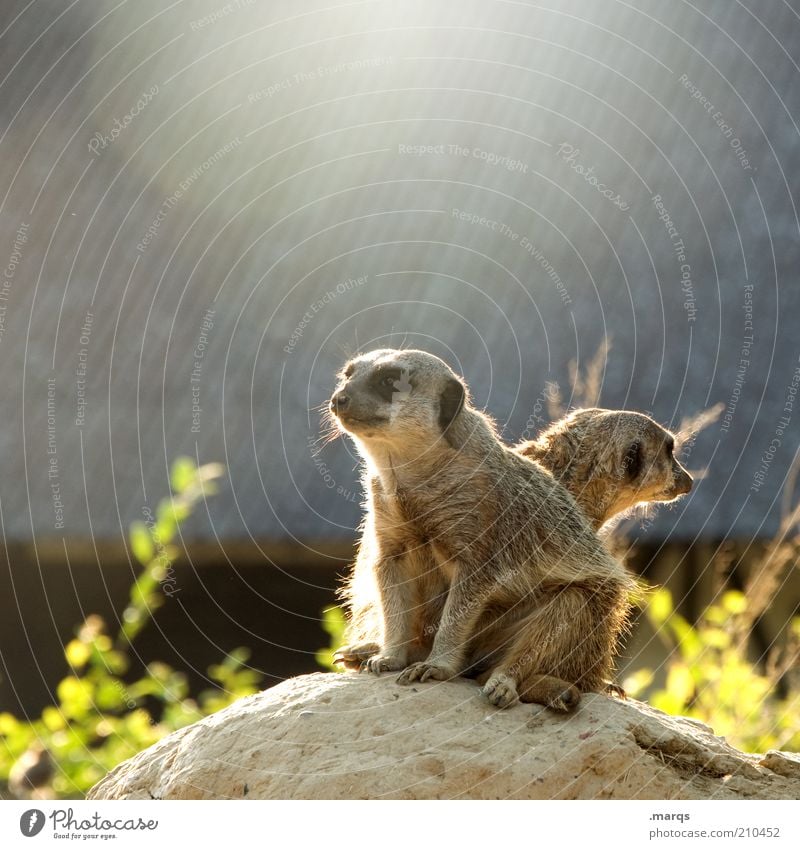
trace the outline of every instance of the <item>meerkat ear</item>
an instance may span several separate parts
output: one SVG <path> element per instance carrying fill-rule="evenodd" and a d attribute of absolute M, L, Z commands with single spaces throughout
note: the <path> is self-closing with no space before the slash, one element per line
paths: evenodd
<path fill-rule="evenodd" d="M 642 466 L 642 444 L 637 440 L 630 445 L 623 459 L 623 467 L 625 474 L 629 480 L 634 480 L 639 476 Z"/>
<path fill-rule="evenodd" d="M 440 399 L 439 424 L 444 435 L 451 441 L 448 432 L 453 422 L 463 407 L 466 395 L 464 385 L 456 378 L 450 378 L 440 395 Z"/>

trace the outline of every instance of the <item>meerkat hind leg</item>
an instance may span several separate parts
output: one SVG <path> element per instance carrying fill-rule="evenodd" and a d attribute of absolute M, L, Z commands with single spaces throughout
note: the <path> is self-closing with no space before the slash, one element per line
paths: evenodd
<path fill-rule="evenodd" d="M 576 686 L 568 682 L 550 675 L 530 673 L 519 684 L 520 691 L 519 700 L 524 703 L 531 703 L 542 704 L 553 710 L 561 712 L 569 712 L 575 709 L 580 701 L 581 693 Z"/>
<path fill-rule="evenodd" d="M 475 680 L 482 687 L 481 691 L 493 705 L 502 709 L 518 702 L 542 704 L 558 712 L 568 712 L 574 709 L 580 701 L 580 690 L 568 682 L 553 676 L 531 673 L 517 683 L 511 675 L 497 669 L 481 673 Z"/>
<path fill-rule="evenodd" d="M 506 701 L 507 694 L 497 695 L 498 688 L 492 679 L 513 679 L 520 702 L 543 704 L 557 711 L 572 711 L 579 703 L 581 690 L 596 690 L 605 685 L 605 675 L 611 666 L 610 643 L 606 638 L 607 628 L 603 627 L 603 600 L 594 598 L 586 589 L 572 586 L 558 589 L 545 598 L 540 598 L 527 615 L 518 621 L 486 630 L 481 641 L 485 649 L 489 648 L 495 658 L 489 678 L 485 680 L 483 693 L 495 704 Z"/>

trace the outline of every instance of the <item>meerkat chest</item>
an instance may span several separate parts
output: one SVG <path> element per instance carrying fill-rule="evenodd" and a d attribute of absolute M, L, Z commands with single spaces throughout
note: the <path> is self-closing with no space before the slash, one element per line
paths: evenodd
<path fill-rule="evenodd" d="M 404 547 L 410 547 L 419 548 L 428 544 L 428 540 L 419 507 L 414 500 L 404 493 L 392 493 L 381 496 L 376 505 L 376 523 L 380 533 L 384 538 Z"/>
<path fill-rule="evenodd" d="M 447 512 L 448 499 L 434 497 L 431 493 L 417 489 L 409 490 L 399 488 L 394 493 L 382 495 L 380 506 L 380 523 L 384 529 L 384 538 L 391 541 L 392 545 L 403 549 L 407 555 L 419 565 L 420 570 L 431 573 L 436 572 L 446 580 L 451 581 L 457 564 L 459 547 L 457 527 L 464 516 L 452 517 Z"/>

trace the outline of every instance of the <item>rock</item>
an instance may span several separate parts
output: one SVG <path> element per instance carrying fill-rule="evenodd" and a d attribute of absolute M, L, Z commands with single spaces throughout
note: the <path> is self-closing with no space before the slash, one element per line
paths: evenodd
<path fill-rule="evenodd" d="M 761 766 L 767 767 L 771 771 L 783 776 L 800 780 L 800 755 L 793 753 L 770 750 L 766 754 L 759 762 Z"/>
<path fill-rule="evenodd" d="M 406 687 L 395 684 L 395 676 L 319 673 L 291 679 L 172 734 L 113 770 L 88 794 L 94 799 L 219 799 L 226 798 L 287 799 L 352 798 L 679 799 L 800 798 L 800 774 L 797 757 L 774 751 L 765 756 L 744 754 L 717 737 L 703 723 L 667 715 L 635 700 L 621 701 L 601 695 L 586 695 L 574 715 L 557 715 L 537 706 L 519 705 L 501 712 L 489 706 L 471 681 L 438 682 Z"/>

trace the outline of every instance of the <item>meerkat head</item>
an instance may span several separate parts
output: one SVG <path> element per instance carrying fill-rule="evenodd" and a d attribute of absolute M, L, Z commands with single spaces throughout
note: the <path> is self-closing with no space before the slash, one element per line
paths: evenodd
<path fill-rule="evenodd" d="M 402 454 L 418 454 L 441 442 L 452 440 L 452 429 L 467 400 L 466 387 L 445 362 L 432 354 L 417 350 L 380 349 L 351 358 L 339 374 L 339 382 L 330 400 L 330 409 L 340 428 L 355 438 L 356 442 L 368 450 L 380 444 Z"/>
<path fill-rule="evenodd" d="M 693 479 L 675 457 L 676 441 L 674 435 L 645 415 L 633 412 L 586 409 L 575 411 L 551 426 L 536 440 L 519 446 L 518 450 L 545 466 L 569 490 L 596 528 L 616 515 L 641 503 L 671 501 L 691 491 Z"/>

